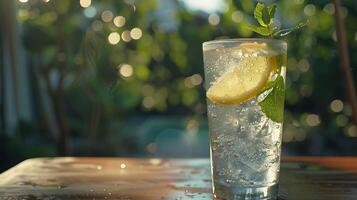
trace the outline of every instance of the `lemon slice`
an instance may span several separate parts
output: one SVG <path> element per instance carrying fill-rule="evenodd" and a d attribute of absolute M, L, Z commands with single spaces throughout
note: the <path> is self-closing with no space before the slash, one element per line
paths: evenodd
<path fill-rule="evenodd" d="M 207 91 L 207 97 L 213 102 L 219 104 L 239 104 L 248 100 L 258 95 L 268 81 L 270 75 L 271 69 L 271 62 L 270 58 L 263 56 L 256 56 L 254 57 L 244 57 L 238 64 L 238 65 L 232 68 L 220 76 Z"/>
<path fill-rule="evenodd" d="M 267 49 L 267 44 L 265 43 L 251 42 L 248 42 L 240 44 L 238 48 L 242 50 L 242 51 L 249 52 L 254 52 L 258 50 L 267 50 L 268 48 Z"/>

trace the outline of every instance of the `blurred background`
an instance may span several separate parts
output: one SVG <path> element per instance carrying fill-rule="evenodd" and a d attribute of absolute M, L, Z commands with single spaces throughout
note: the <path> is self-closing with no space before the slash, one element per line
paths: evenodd
<path fill-rule="evenodd" d="M 0 5 L 0 51 L 0 172 L 29 157 L 66 155 L 83 156 L 182 157 L 209 157 L 209 150 L 205 98 L 203 82 L 202 42 L 222 38 L 258 37 L 244 26 L 254 22 L 252 15 L 256 0 L 120 0 L 1 0 Z M 357 155 L 357 128 L 353 121 L 352 110 L 347 98 L 340 68 L 333 4 L 328 0 L 293 0 L 289 1 L 276 1 L 278 7 L 276 25 L 287 28 L 308 19 L 308 26 L 284 38 L 289 44 L 285 120 L 283 138 L 283 155 Z M 357 48 L 357 0 L 342 0 L 341 14 L 346 28 L 346 36 L 353 74 L 356 78 Z"/>

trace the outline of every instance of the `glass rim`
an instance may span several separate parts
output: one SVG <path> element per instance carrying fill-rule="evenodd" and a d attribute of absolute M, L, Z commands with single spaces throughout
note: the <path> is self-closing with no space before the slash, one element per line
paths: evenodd
<path fill-rule="evenodd" d="M 202 43 L 202 45 L 203 47 L 213 45 L 226 44 L 230 44 L 246 42 L 257 42 L 274 43 L 279 45 L 279 44 L 285 47 L 287 46 L 287 42 L 283 40 L 278 39 L 262 38 L 234 38 L 230 39 L 220 39 L 207 41 Z"/>

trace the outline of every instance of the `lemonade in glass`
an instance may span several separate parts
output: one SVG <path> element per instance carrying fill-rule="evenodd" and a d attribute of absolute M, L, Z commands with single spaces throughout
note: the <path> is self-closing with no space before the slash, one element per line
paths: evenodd
<path fill-rule="evenodd" d="M 216 199 L 273 199 L 277 197 L 277 187 L 280 164 L 281 141 L 283 121 L 286 63 L 286 55 L 287 45 L 285 41 L 270 39 L 228 39 L 211 41 L 203 43 L 205 81 L 210 137 L 211 165 L 212 170 L 213 192 Z"/>

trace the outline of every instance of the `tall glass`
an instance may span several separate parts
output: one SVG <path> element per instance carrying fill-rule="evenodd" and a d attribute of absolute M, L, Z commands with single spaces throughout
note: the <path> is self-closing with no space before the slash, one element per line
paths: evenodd
<path fill-rule="evenodd" d="M 279 173 L 284 103 L 287 43 L 283 41 L 271 39 L 228 39 L 204 42 L 203 47 L 204 65 L 208 115 L 210 135 L 210 145 L 213 191 L 215 199 L 275 199 L 277 195 L 277 186 Z"/>

